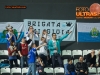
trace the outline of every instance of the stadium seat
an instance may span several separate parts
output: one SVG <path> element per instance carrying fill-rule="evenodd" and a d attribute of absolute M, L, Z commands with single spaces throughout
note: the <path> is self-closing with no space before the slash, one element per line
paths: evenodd
<path fill-rule="evenodd" d="M 63 62 L 63 64 L 67 64 L 68 63 L 68 59 L 64 59 Z M 72 61 L 73 63 L 73 60 Z"/>
<path fill-rule="evenodd" d="M 24 68 L 22 68 L 22 75 L 26 75 L 26 74 L 28 71 L 28 67 Z"/>
<path fill-rule="evenodd" d="M 46 74 L 49 75 L 54 75 L 54 71 L 53 68 L 49 67 L 45 67 L 47 68 L 44 68 L 44 72 L 48 73 Z"/>
<path fill-rule="evenodd" d="M 100 67 L 97 68 L 97 73 L 100 74 Z"/>
<path fill-rule="evenodd" d="M 64 75 L 64 68 L 60 67 L 56 67 L 55 69 L 54 67 L 54 71 L 55 75 Z"/>
<path fill-rule="evenodd" d="M 11 74 L 14 75 L 21 75 L 21 68 L 12 68 L 11 70 Z"/>
<path fill-rule="evenodd" d="M 10 72 L 10 68 L 1 68 L 1 74 L 0 75 L 11 75 Z"/>
<path fill-rule="evenodd" d="M 72 57 L 71 54 L 72 56 L 71 50 L 64 50 L 63 49 L 62 54 L 63 59 L 67 59 Z"/>
<path fill-rule="evenodd" d="M 95 50 L 95 54 L 96 56 L 99 52 L 99 50 Z"/>
<path fill-rule="evenodd" d="M 89 73 L 90 74 L 96 74 L 97 72 L 95 67 L 90 68 L 92 67 L 88 67 Z"/>
<path fill-rule="evenodd" d="M 80 60 L 78 59 L 74 59 L 74 65 L 76 65 L 76 63 Z"/>
<path fill-rule="evenodd" d="M 82 50 L 73 50 L 72 53 L 74 59 L 78 59 L 81 55 L 82 57 Z"/>
<path fill-rule="evenodd" d="M 6 50 L 0 50 L 0 59 L 8 59 L 8 51 Z"/>
<path fill-rule="evenodd" d="M 91 49 L 89 49 L 88 52 L 89 54 L 91 51 Z"/>

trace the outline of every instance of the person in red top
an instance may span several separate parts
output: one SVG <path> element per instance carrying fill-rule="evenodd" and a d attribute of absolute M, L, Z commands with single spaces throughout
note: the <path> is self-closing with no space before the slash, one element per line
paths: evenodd
<path fill-rule="evenodd" d="M 27 67 L 28 65 L 27 59 L 28 51 L 28 45 L 32 40 L 29 39 L 27 42 L 25 37 L 23 38 L 22 39 L 21 43 L 18 44 L 18 52 L 21 58 L 21 69 L 22 67 L 23 69 L 25 62 Z"/>
<path fill-rule="evenodd" d="M 17 50 L 17 48 L 14 44 L 14 42 L 10 42 L 10 45 L 8 49 L 9 60 L 10 68 L 13 68 L 13 61 L 15 63 L 15 67 L 18 67 L 17 58 L 16 54 Z"/>

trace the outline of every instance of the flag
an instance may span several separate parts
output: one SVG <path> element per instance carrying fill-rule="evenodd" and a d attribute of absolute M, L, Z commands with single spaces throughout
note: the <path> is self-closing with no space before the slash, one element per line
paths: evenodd
<path fill-rule="evenodd" d="M 100 23 L 77 23 L 77 42 L 100 42 Z"/>
<path fill-rule="evenodd" d="M 24 27 L 23 22 L 0 22 L 0 43 L 7 43 L 6 35 L 8 32 L 9 31 L 5 28 L 8 26 L 12 26 L 13 28 L 14 35 L 16 35 L 17 39 L 16 41 L 17 43 L 21 41 L 22 37 L 24 37 L 24 33 L 23 29 Z M 18 38 L 18 36 L 19 36 L 19 37 Z"/>

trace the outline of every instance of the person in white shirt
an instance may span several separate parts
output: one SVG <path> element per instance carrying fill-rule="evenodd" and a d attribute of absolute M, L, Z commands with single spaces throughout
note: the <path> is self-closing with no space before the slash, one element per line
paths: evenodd
<path fill-rule="evenodd" d="M 33 41 L 29 43 L 31 44 L 27 45 L 30 47 L 32 43 L 35 43 L 37 47 L 38 45 L 39 47 L 39 35 L 37 31 L 36 33 L 33 27 L 34 26 L 31 26 L 28 28 L 28 32 L 26 34 L 26 38 L 27 40 L 30 39 Z"/>
<path fill-rule="evenodd" d="M 46 38 L 46 39 L 47 44 L 50 39 L 51 39 L 46 30 L 44 29 L 42 33 L 42 37 Z"/>
<path fill-rule="evenodd" d="M 45 45 L 40 48 L 37 53 L 38 53 L 38 56 L 43 60 L 45 68 L 47 65 L 47 61 L 48 57 L 47 46 L 46 39 L 43 37 L 42 36 L 40 43 L 39 41 L 40 45 L 45 44 Z"/>

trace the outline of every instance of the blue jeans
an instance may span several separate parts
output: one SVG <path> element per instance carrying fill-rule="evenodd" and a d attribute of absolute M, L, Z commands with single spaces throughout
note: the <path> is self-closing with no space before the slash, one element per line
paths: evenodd
<path fill-rule="evenodd" d="M 29 63 L 29 67 L 28 72 L 26 75 L 30 75 L 31 71 L 32 73 L 32 75 L 36 75 L 36 64 L 34 63 Z"/>
<path fill-rule="evenodd" d="M 68 75 L 75 75 L 75 72 L 70 72 L 70 74 L 65 74 Z"/>
<path fill-rule="evenodd" d="M 21 59 L 21 69 L 22 67 L 23 69 L 25 62 L 28 67 L 28 61 L 27 56 L 22 56 Z"/>

